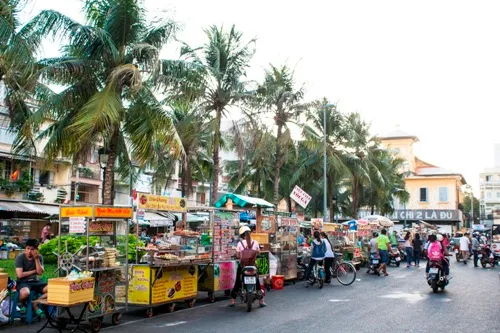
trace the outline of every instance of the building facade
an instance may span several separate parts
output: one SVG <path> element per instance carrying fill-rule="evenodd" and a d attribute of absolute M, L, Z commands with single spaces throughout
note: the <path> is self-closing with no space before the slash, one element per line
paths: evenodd
<path fill-rule="evenodd" d="M 481 223 L 487 225 L 496 224 L 500 224 L 500 144 L 494 144 L 494 157 L 495 165 L 490 168 L 486 168 L 479 174 L 480 205 Z"/>

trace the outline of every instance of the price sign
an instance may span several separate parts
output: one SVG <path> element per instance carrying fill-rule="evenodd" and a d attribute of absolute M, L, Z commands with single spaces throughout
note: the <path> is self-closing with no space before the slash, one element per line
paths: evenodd
<path fill-rule="evenodd" d="M 76 233 L 81 234 L 86 232 L 86 219 L 82 217 L 70 217 L 69 220 L 69 233 L 73 234 Z"/>

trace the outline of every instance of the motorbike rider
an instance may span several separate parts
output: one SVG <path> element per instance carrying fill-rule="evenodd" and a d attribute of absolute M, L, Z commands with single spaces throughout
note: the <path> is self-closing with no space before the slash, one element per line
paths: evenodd
<path fill-rule="evenodd" d="M 471 242 L 471 246 L 473 253 L 474 268 L 475 267 L 479 267 L 478 264 L 479 257 L 478 256 L 480 249 L 480 235 L 478 232 L 474 232 L 473 235 Z"/>
<path fill-rule="evenodd" d="M 390 237 L 391 245 L 391 247 L 397 249 L 399 244 L 399 242 L 397 232 L 398 231 L 394 230 Z"/>
<path fill-rule="evenodd" d="M 439 255 L 445 276 L 444 277 L 447 282 L 450 271 L 449 270 L 449 260 L 445 257 L 450 256 L 446 248 L 442 245 L 443 237 L 441 234 L 436 235 L 431 233 L 428 238 L 429 243 L 428 252 L 429 259 L 427 263 L 426 270 L 426 280 L 428 277 L 430 266 L 430 262 L 433 256 L 431 253 L 435 247 L 439 247 L 439 251 L 440 255 Z"/>
<path fill-rule="evenodd" d="M 249 250 L 253 250 L 255 254 L 254 259 L 253 265 L 255 265 L 255 258 L 259 255 L 260 251 L 259 245 L 257 241 L 251 239 L 251 230 L 248 226 L 244 226 L 239 229 L 239 234 L 241 239 L 238 243 L 236 256 L 240 261 L 237 270 L 236 275 L 235 284 L 231 293 L 230 297 L 230 307 L 235 307 L 235 301 L 242 286 L 242 282 L 241 278 L 243 266 L 241 262 L 242 252 L 247 249 Z M 256 280 L 256 288 L 258 295 L 262 295 L 262 291 L 259 278 L 257 275 Z M 259 302 L 260 307 L 266 307 L 263 295 Z"/>
<path fill-rule="evenodd" d="M 311 244 L 312 247 L 311 258 L 310 262 L 307 268 L 305 279 L 308 281 L 311 273 L 316 263 L 320 262 L 325 259 L 326 252 L 327 250 L 326 241 L 320 237 L 320 231 L 314 231 L 314 238 Z M 305 284 L 307 288 L 310 284 L 310 282 Z"/>
<path fill-rule="evenodd" d="M 372 238 L 369 243 L 370 260 L 373 256 L 375 258 L 379 258 L 378 251 L 377 241 L 376 240 L 378 236 L 378 234 L 377 232 L 373 232 L 372 234 Z M 367 273 L 370 273 L 370 267 L 367 271 Z"/>

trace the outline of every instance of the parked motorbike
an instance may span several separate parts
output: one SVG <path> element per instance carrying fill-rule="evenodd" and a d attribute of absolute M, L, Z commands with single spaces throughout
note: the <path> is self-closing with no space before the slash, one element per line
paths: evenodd
<path fill-rule="evenodd" d="M 389 266 L 392 264 L 398 267 L 400 266 L 401 260 L 400 251 L 397 249 L 392 249 L 392 251 L 389 256 Z"/>
<path fill-rule="evenodd" d="M 239 295 L 242 301 L 242 302 L 246 304 L 247 312 L 251 312 L 253 303 L 255 300 L 259 300 L 263 298 L 262 290 L 257 290 L 257 275 L 258 269 L 254 266 L 245 266 L 242 270 L 242 286 L 239 292 Z"/>
<path fill-rule="evenodd" d="M 448 282 L 445 278 L 445 276 L 442 264 L 440 261 L 430 261 L 429 264 L 429 273 L 427 281 L 429 285 L 432 289 L 434 293 L 437 293 L 439 289 L 440 289 L 444 290 Z"/>
<path fill-rule="evenodd" d="M 493 268 L 498 262 L 497 263 L 499 257 L 495 257 L 498 258 L 496 260 L 488 244 L 485 245 L 481 245 L 481 249 L 478 252 L 478 258 L 480 261 L 483 268 L 486 268 L 487 265 L 489 265 Z"/>
<path fill-rule="evenodd" d="M 305 277 L 308 265 L 310 261 L 310 253 L 309 251 L 304 249 L 297 257 L 297 280 L 301 280 L 305 279 Z"/>
<path fill-rule="evenodd" d="M 378 270 L 380 268 L 381 264 L 380 259 L 379 257 L 374 255 L 375 254 L 371 254 L 370 257 L 369 268 L 368 266 L 367 274 L 371 273 L 372 272 L 376 275 L 380 276 L 380 274 Z"/>

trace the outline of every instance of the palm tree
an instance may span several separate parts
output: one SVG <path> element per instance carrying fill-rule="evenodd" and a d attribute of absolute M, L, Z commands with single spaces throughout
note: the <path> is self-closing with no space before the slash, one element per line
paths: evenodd
<path fill-rule="evenodd" d="M 32 129 L 36 132 L 46 118 L 58 120 L 41 133 L 41 138 L 48 139 L 44 150 L 47 158 L 54 158 L 59 155 L 78 158 L 95 142 L 102 141 L 109 154 L 104 184 L 104 204 L 113 204 L 113 186 L 116 161 L 128 166 L 131 155 L 140 166 L 157 161 L 163 156 L 157 156 L 157 144 L 174 149 L 180 154 L 180 145 L 170 118 L 155 96 L 155 79 L 164 70 L 159 55 L 161 48 L 173 37 L 178 27 L 172 20 L 164 20 L 154 25 L 146 22 L 146 13 L 139 0 L 84 0 L 83 9 L 88 25 L 83 25 L 55 11 L 45 9 L 27 25 L 26 31 L 33 36 L 45 36 L 49 34 L 66 37 L 69 41 L 63 49 L 63 56 L 40 61 L 41 69 L 38 75 L 47 82 L 65 87 L 61 92 L 54 92 L 46 88 L 36 92 L 41 107 L 29 118 L 36 126 Z M 19 147 L 26 147 L 25 134 L 20 132 Z"/>
<path fill-rule="evenodd" d="M 222 27 L 212 26 L 205 30 L 208 40 L 202 48 L 194 49 L 185 45 L 182 51 L 185 60 L 192 61 L 193 69 L 197 70 L 202 69 L 202 75 L 195 78 L 200 79 L 204 94 L 204 104 L 207 111 L 214 113 L 213 128 L 213 142 L 212 146 L 213 152 L 213 174 L 212 179 L 213 183 L 212 202 L 216 203 L 219 182 L 220 166 L 219 152 L 221 145 L 221 119 L 229 113 L 229 108 L 235 106 L 246 94 L 244 78 L 254 51 L 252 47 L 256 39 L 243 43 L 243 34 L 237 31 L 234 25 L 228 32 Z"/>
<path fill-rule="evenodd" d="M 290 131 L 288 127 L 289 120 L 298 119 L 299 115 L 310 106 L 302 102 L 304 95 L 304 87 L 302 86 L 295 91 L 294 73 L 287 66 L 277 67 L 270 65 L 270 67 L 265 73 L 264 81 L 257 89 L 256 99 L 259 112 L 272 113 L 277 129 L 276 138 L 277 142 L 275 150 L 274 187 L 273 203 L 277 206 L 281 198 L 279 190 L 280 182 L 280 172 L 284 162 L 285 147 L 290 144 Z"/>

